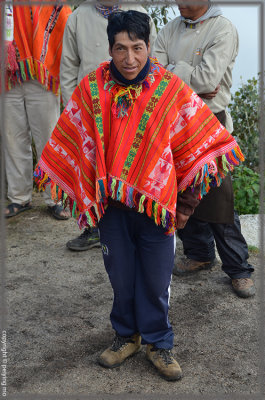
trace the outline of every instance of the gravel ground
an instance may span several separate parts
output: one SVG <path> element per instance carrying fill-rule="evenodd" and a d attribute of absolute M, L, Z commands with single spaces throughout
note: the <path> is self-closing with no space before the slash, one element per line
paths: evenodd
<path fill-rule="evenodd" d="M 25 394 L 27 399 L 32 395 L 38 400 L 37 394 L 50 394 L 71 395 L 76 399 L 95 394 L 97 399 L 105 399 L 109 393 L 115 398 L 130 393 L 135 399 L 147 394 L 153 399 L 171 395 L 178 398 L 182 393 L 208 395 L 215 400 L 222 393 L 231 395 L 239 393 L 251 396 L 259 392 L 258 370 L 259 360 L 257 316 L 259 305 L 258 296 L 248 299 L 238 298 L 232 290 L 230 280 L 222 271 L 218 261 L 211 271 L 203 271 L 188 277 L 172 277 L 170 318 L 175 334 L 175 346 L 173 352 L 183 369 L 183 379 L 177 382 L 164 382 L 146 359 L 144 345 L 140 353 L 129 359 L 121 366 L 112 370 L 103 369 L 97 363 L 97 357 L 111 342 L 113 334 L 109 319 L 112 301 L 112 291 L 104 268 L 100 248 L 95 248 L 89 251 L 76 253 L 65 248 L 65 242 L 80 233 L 74 220 L 56 221 L 49 216 L 38 195 L 34 195 L 34 209 L 7 220 L 7 273 L 6 290 L 8 306 L 8 325 L 7 329 L 8 351 L 8 392 L 11 398 Z M 250 262 L 257 268 L 253 277 L 257 286 L 260 266 L 257 253 L 250 252 Z M 181 252 L 179 241 L 177 250 Z"/>

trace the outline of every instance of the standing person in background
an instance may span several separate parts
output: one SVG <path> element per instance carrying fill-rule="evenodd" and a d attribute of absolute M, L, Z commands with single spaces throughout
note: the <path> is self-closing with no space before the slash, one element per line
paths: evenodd
<path fill-rule="evenodd" d="M 63 103 L 65 107 L 74 90 L 83 77 L 98 67 L 103 61 L 110 59 L 108 41 L 106 29 L 109 15 L 113 12 L 120 10 L 126 11 L 130 9 L 147 13 L 143 7 L 136 5 L 125 5 L 121 2 L 116 0 L 98 0 L 95 5 L 91 5 L 89 1 L 82 3 L 73 13 L 67 22 L 64 34 L 60 73 Z M 84 251 L 100 245 L 98 231 L 97 229 L 86 228 L 78 237 L 67 242 L 66 246 L 71 250 L 78 251 Z M 150 24 L 151 24 L 150 41 L 152 46 L 156 38 L 156 29 L 153 21 L 151 19 Z"/>
<path fill-rule="evenodd" d="M 234 130 L 231 117 L 227 110 L 231 97 L 232 71 L 238 51 L 238 35 L 236 29 L 229 20 L 222 16 L 222 11 L 207 0 L 192 0 L 193 5 L 184 1 L 176 1 L 178 5 L 181 16 L 168 23 L 159 33 L 155 45 L 154 54 L 163 65 L 182 79 L 201 97 L 220 121 L 230 133 Z M 248 263 L 248 249 L 246 241 L 242 235 L 239 218 L 234 209 L 234 201 L 231 177 L 228 175 L 220 187 L 212 189 L 208 195 L 203 199 L 186 225 L 184 229 L 178 230 L 178 234 L 183 244 L 185 258 L 176 259 L 173 274 L 186 274 L 211 267 L 215 259 L 215 241 L 222 264 L 222 269 L 231 279 L 233 288 L 237 295 L 243 297 L 249 297 L 255 295 L 255 290 L 251 275 L 254 270 L 253 266 Z"/>
<path fill-rule="evenodd" d="M 4 150 L 9 203 L 5 210 L 5 218 L 12 217 L 31 208 L 33 164 L 31 143 L 33 137 L 38 159 L 60 115 L 60 91 L 59 72 L 63 33 L 67 19 L 71 12 L 71 7 L 59 5 L 52 6 L 48 5 L 16 6 L 5 6 L 5 18 L 8 35 L 6 39 L 6 74 L 5 113 Z M 56 219 L 68 219 L 71 215 L 62 206 L 53 202 L 49 191 L 43 195 L 48 209 Z"/>

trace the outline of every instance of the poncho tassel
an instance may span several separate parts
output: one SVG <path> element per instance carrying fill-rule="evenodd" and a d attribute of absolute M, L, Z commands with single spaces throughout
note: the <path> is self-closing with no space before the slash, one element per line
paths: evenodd
<path fill-rule="evenodd" d="M 199 200 L 208 193 L 211 187 L 217 187 L 221 185 L 223 179 L 227 174 L 228 172 L 233 170 L 235 166 L 239 165 L 240 162 L 244 161 L 244 157 L 238 145 L 235 148 L 224 154 L 216 158 L 209 163 L 205 164 L 197 173 L 190 182 L 188 182 L 185 186 L 181 188 L 180 192 L 184 191 L 189 187 L 194 188 L 196 185 L 201 184 L 201 191 L 199 195 Z"/>
<path fill-rule="evenodd" d="M 37 188 L 40 191 L 44 191 L 46 187 L 51 181 L 51 180 L 48 175 L 49 174 L 44 173 L 44 171 L 39 167 L 38 166 L 34 172 L 33 176 L 34 176 Z"/>
<path fill-rule="evenodd" d="M 97 202 L 102 201 L 100 200 L 106 197 L 107 186 L 106 188 L 106 179 L 101 179 L 96 181 L 96 198 Z"/>
<path fill-rule="evenodd" d="M 116 182 L 117 182 L 115 178 L 112 178 L 111 189 L 111 196 L 114 200 L 115 198 L 115 190 Z"/>
<path fill-rule="evenodd" d="M 123 192 L 123 182 L 120 181 L 118 186 L 117 195 L 117 200 L 120 201 L 121 201 L 122 196 Z"/>
<path fill-rule="evenodd" d="M 48 69 L 39 61 L 35 60 L 31 57 L 26 59 L 18 61 L 16 65 L 16 70 L 13 71 L 12 74 L 7 74 L 6 87 L 10 90 L 12 86 L 16 83 L 22 83 L 31 80 L 36 80 L 48 90 L 51 90 L 55 95 L 59 95 L 60 91 L 59 81 L 59 77 L 54 77 L 50 75 Z"/>
<path fill-rule="evenodd" d="M 143 213 L 144 211 L 144 206 L 143 204 L 145 199 L 145 195 L 142 195 L 139 202 L 138 212 Z"/>
<path fill-rule="evenodd" d="M 162 225 L 165 229 L 166 225 L 166 209 L 162 208 L 162 215 L 161 222 L 162 220 Z"/>

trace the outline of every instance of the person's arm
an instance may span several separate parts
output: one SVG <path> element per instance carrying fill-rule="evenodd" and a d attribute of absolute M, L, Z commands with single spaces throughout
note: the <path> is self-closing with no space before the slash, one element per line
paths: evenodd
<path fill-rule="evenodd" d="M 153 50 L 153 54 L 166 69 L 169 63 L 168 54 L 168 48 L 167 43 L 168 43 L 166 31 L 165 29 L 161 29 L 158 33 L 157 37 L 155 41 Z"/>
<path fill-rule="evenodd" d="M 155 24 L 152 18 L 150 18 L 150 42 L 151 50 L 151 54 L 152 56 L 155 41 L 157 37 L 157 33 L 156 29 Z"/>
<path fill-rule="evenodd" d="M 221 34 L 212 40 L 211 45 L 205 49 L 201 62 L 195 66 L 193 66 L 184 61 L 177 62 L 172 72 L 179 76 L 183 80 L 198 94 L 207 93 L 211 93 L 215 91 L 224 75 L 232 59 L 236 47 L 237 50 L 238 39 L 236 31 L 232 29 L 229 31 Z"/>
<path fill-rule="evenodd" d="M 62 95 L 63 103 L 65 107 L 77 85 L 78 79 L 78 75 L 80 63 L 80 59 L 78 54 L 78 50 L 76 38 L 76 18 L 70 16 L 68 20 L 64 31 L 62 53 L 60 67 L 60 80 Z"/>
<path fill-rule="evenodd" d="M 221 30 L 215 38 L 212 38 L 209 32 L 209 44 L 203 51 L 202 59 L 196 66 L 190 65 L 190 63 L 181 60 L 174 64 L 169 64 L 169 48 L 174 45 L 174 39 L 179 40 L 174 35 L 175 31 L 168 25 L 159 32 L 154 47 L 154 54 L 162 65 L 169 70 L 177 75 L 195 91 L 199 95 L 203 94 L 215 96 L 215 93 L 232 59 L 236 56 L 238 49 L 238 35 L 236 29 L 230 24 Z M 177 46 L 181 45 L 180 41 Z"/>
<path fill-rule="evenodd" d="M 176 211 L 177 229 L 183 229 L 190 216 L 194 213 L 195 208 L 199 205 L 200 201 L 198 198 L 200 193 L 201 188 L 201 184 L 192 189 L 189 187 L 184 191 L 183 192 L 178 194 Z"/>
<path fill-rule="evenodd" d="M 216 96 L 219 91 L 221 86 L 220 87 L 220 83 L 215 90 L 209 93 L 200 93 L 199 96 L 203 99 L 211 100 L 212 99 Z"/>

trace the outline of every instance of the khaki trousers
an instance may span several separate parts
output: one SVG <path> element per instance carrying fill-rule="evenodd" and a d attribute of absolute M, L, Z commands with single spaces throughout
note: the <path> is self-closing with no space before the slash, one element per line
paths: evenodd
<path fill-rule="evenodd" d="M 4 148 L 6 174 L 8 189 L 7 195 L 10 201 L 19 204 L 24 204 L 32 200 L 33 174 L 33 161 L 31 144 L 32 136 L 35 143 L 38 159 L 40 158 L 43 148 L 50 137 L 60 115 L 60 99 L 51 92 L 46 90 L 36 81 L 29 81 L 19 85 L 17 85 L 5 94 L 4 103 L 5 101 Z M 53 205 L 50 194 L 50 186 L 43 194 L 46 205 Z"/>

